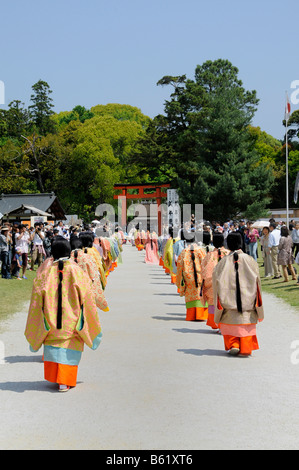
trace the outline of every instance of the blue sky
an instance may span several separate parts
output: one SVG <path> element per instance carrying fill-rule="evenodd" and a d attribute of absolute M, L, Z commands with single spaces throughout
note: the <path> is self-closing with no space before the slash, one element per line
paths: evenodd
<path fill-rule="evenodd" d="M 283 138 L 284 132 L 282 121 L 284 116 L 285 92 L 292 93 L 291 82 L 299 79 L 298 42 L 299 30 L 298 26 L 299 4 L 294 0 L 253 0 L 249 2 L 232 0 L 186 0 L 182 1 L 174 0 L 50 0 L 6 0 L 1 3 L 1 25 L 0 29 L 1 51 L 0 79 L 5 85 L 5 104 L 0 106 L 5 108 L 10 101 L 19 99 L 29 105 L 32 85 L 40 79 L 47 81 L 51 87 L 56 112 L 68 110 L 79 104 L 88 108 L 98 104 L 116 103 L 127 104 L 140 108 L 143 113 L 151 117 L 163 112 L 165 100 L 169 97 L 170 89 L 156 86 L 157 81 L 165 75 L 185 75 L 193 79 L 196 65 L 206 61 L 221 58 L 230 60 L 239 70 L 239 76 L 247 90 L 257 90 L 260 103 L 253 124 L 277 138 Z M 298 109 L 299 105 L 292 104 L 292 111 Z"/>

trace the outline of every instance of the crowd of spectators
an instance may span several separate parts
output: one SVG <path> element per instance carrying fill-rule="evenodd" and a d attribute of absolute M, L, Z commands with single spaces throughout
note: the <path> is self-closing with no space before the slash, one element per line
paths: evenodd
<path fill-rule="evenodd" d="M 226 247 L 226 238 L 230 232 L 240 232 L 243 240 L 243 250 L 257 261 L 258 257 L 258 246 L 260 245 L 261 254 L 266 278 L 277 279 L 284 277 L 284 281 L 288 282 L 288 276 L 291 275 L 293 280 L 297 281 L 295 263 L 299 264 L 299 223 L 292 219 L 288 228 L 283 220 L 278 222 L 271 218 L 265 226 L 256 228 L 253 222 L 244 220 L 228 221 L 222 224 L 216 221 L 202 223 L 198 224 L 192 214 L 191 220 L 187 229 L 191 231 L 201 230 L 208 231 L 211 235 L 215 232 L 221 232 L 224 236 L 224 243 Z M 27 269 L 35 270 L 47 257 L 51 256 L 51 247 L 52 239 L 58 235 L 70 240 L 74 237 L 78 236 L 81 231 L 89 231 L 95 235 L 97 225 L 92 223 L 73 226 L 69 226 L 60 221 L 54 224 L 38 222 L 31 226 L 17 222 L 10 223 L 4 222 L 0 225 L 0 252 L 1 274 L 2 278 L 9 279 L 14 277 L 20 280 L 27 279 L 26 274 Z M 109 234 L 111 228 L 108 223 L 101 227 L 102 232 Z"/>
<path fill-rule="evenodd" d="M 222 232 L 225 240 L 228 234 L 235 231 L 240 232 L 243 239 L 243 251 L 254 258 L 257 262 L 258 256 L 258 240 L 260 243 L 261 255 L 263 259 L 264 275 L 268 278 L 278 279 L 284 277 L 284 282 L 288 282 L 290 276 L 292 276 L 292 280 L 297 280 L 296 275 L 297 271 L 293 263 L 299 264 L 299 221 L 291 220 L 288 228 L 283 220 L 277 222 L 272 217 L 264 226 L 256 228 L 254 222 L 242 220 L 225 222 L 223 225 L 218 222 L 206 223 L 203 229 L 212 232 Z"/>
<path fill-rule="evenodd" d="M 54 237 L 58 235 L 70 240 L 72 236 L 77 236 L 82 231 L 90 231 L 94 234 L 95 228 L 93 224 L 85 225 L 69 226 L 60 221 L 55 224 L 49 224 L 42 222 L 35 222 L 33 226 L 16 222 L 11 223 L 3 222 L 0 225 L 0 252 L 1 274 L 2 278 L 7 279 L 16 278 L 20 280 L 27 279 L 26 272 L 28 269 L 34 271 L 47 257 L 51 256 L 51 244 Z"/>

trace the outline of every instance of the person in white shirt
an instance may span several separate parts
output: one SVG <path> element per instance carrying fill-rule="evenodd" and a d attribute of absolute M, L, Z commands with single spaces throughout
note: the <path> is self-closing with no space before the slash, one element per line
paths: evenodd
<path fill-rule="evenodd" d="M 281 277 L 280 271 L 277 262 L 278 251 L 278 247 L 280 240 L 281 237 L 280 230 L 277 228 L 275 223 L 271 223 L 269 227 L 270 231 L 268 246 L 270 250 L 274 275 L 274 279 L 277 279 Z"/>
<path fill-rule="evenodd" d="M 35 230 L 36 231 L 32 232 L 31 239 L 33 242 L 32 254 L 31 261 L 31 270 L 34 271 L 34 266 L 37 259 L 38 268 L 41 264 L 42 264 L 44 256 L 46 256 L 45 251 L 43 246 L 43 242 L 45 235 L 42 229 L 42 223 L 37 222 L 34 224 Z"/>
<path fill-rule="evenodd" d="M 61 236 L 65 238 L 65 235 L 63 230 L 64 228 L 63 222 L 61 221 L 59 221 L 56 228 L 57 228 L 59 232 L 59 236 Z"/>
<path fill-rule="evenodd" d="M 19 247 L 21 251 L 22 259 L 22 275 L 23 279 L 28 279 L 25 275 L 28 263 L 28 256 L 30 240 L 30 234 L 29 234 L 25 225 L 20 225 L 19 230 L 19 232 L 15 234 L 16 246 L 16 248 Z"/>

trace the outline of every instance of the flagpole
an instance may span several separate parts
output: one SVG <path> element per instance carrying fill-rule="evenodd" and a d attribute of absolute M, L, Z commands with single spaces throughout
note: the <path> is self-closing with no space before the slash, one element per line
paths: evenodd
<path fill-rule="evenodd" d="M 286 96 L 286 225 L 289 230 L 289 194 L 288 175 L 288 121 L 289 117 L 288 108 L 288 96 Z"/>

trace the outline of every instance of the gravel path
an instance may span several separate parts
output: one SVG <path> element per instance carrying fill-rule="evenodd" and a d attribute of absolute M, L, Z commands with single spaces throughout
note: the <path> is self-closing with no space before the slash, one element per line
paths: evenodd
<path fill-rule="evenodd" d="M 0 339 L 0 449 L 104 449 L 108 450 L 241 449 L 298 449 L 299 443 L 299 312 L 269 294 L 264 293 L 265 319 L 258 327 L 259 349 L 249 358 L 228 356 L 224 350 L 222 337 L 201 322 L 186 322 L 184 300 L 179 297 L 161 267 L 146 265 L 143 261 L 144 255 L 131 246 L 124 246 L 123 262 L 109 277 L 106 293 L 111 312 L 100 312 L 104 338 L 97 352 L 85 348 L 79 368 L 77 387 L 65 394 L 57 393 L 56 386 L 43 380 L 42 350 L 36 354 L 30 353 L 24 334 L 28 304 L 5 324 Z M 4 346 L 4 360 L 1 353 Z"/>

